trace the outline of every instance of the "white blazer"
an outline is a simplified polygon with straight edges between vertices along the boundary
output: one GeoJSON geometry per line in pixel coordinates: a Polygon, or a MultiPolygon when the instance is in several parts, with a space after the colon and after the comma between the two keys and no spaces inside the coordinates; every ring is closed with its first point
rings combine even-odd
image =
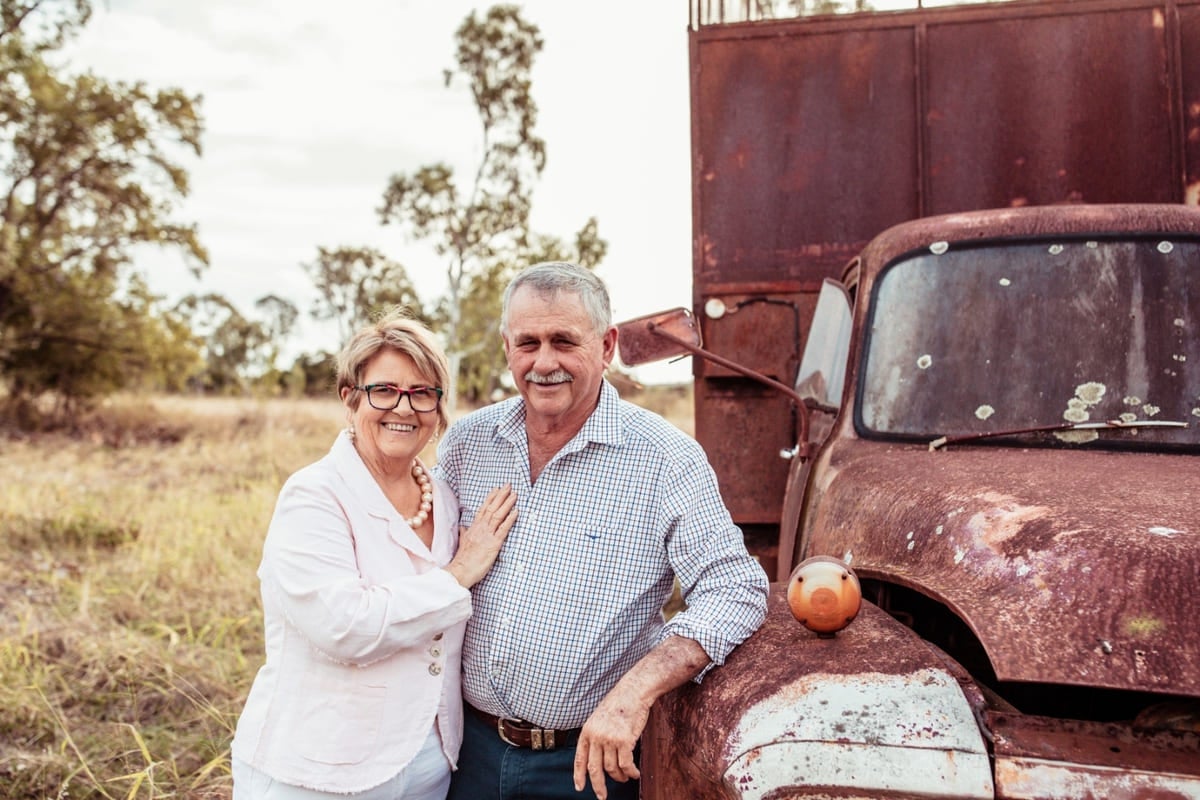
{"type": "Polygon", "coordinates": [[[471,614],[470,594],[443,568],[457,548],[459,511],[455,495],[443,481],[433,480],[435,535],[431,552],[387,499],[343,431],[327,456],[292,475],[281,490],[267,535],[259,571],[265,627],[266,661],[255,677],[232,743],[232,755],[281,782],[327,792],[349,793],[370,789],[392,778],[412,760],[437,719],[446,757],[455,766],[461,742],[462,715],[460,661],[465,622],[471,614]]]}

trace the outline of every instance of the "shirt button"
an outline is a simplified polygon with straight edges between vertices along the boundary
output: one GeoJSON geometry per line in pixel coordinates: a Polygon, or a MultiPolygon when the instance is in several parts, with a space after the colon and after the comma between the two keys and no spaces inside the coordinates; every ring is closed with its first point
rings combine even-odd
{"type": "Polygon", "coordinates": [[[439,657],[442,653],[441,647],[435,644],[429,648],[429,654],[434,657],[439,657]]]}
{"type": "Polygon", "coordinates": [[[435,662],[430,664],[428,670],[431,675],[436,676],[441,674],[442,670],[441,665],[435,662]]]}

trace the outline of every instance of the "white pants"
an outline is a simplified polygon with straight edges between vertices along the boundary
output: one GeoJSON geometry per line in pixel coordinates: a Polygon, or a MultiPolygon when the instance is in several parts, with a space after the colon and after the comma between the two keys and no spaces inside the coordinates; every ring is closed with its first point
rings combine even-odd
{"type": "Polygon", "coordinates": [[[398,774],[381,785],[362,792],[350,793],[336,793],[313,790],[280,782],[240,760],[234,759],[232,763],[233,781],[233,800],[445,800],[449,787],[451,771],[450,766],[441,748],[441,741],[435,724],[423,746],[411,762],[398,774]]]}

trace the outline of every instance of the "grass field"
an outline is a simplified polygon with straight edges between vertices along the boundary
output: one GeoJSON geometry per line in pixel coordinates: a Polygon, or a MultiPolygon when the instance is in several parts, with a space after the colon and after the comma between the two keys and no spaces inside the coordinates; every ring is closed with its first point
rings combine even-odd
{"type": "MultiPolygon", "coordinates": [[[[345,419],[336,401],[186,399],[169,397],[146,402],[118,400],[82,421],[73,435],[0,436],[0,797],[33,800],[99,798],[229,798],[228,746],[245,694],[262,658],[262,629],[255,569],[278,488],[291,472],[325,454],[345,419]]],[[[691,433],[690,393],[678,388],[663,388],[630,398],[659,411],[691,433]]]]}

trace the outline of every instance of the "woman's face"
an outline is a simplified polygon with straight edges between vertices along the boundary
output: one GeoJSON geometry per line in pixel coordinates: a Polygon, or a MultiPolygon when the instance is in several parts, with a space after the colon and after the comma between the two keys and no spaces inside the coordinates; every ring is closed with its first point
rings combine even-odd
{"type": "MultiPolygon", "coordinates": [[[[438,426],[438,414],[436,409],[426,412],[417,412],[412,409],[409,397],[403,396],[395,409],[384,411],[371,406],[365,392],[360,392],[357,408],[348,406],[348,420],[355,432],[355,445],[364,462],[375,471],[382,473],[401,471],[406,474],[414,460],[430,441],[438,426]]],[[[362,386],[387,383],[403,389],[433,386],[432,378],[420,374],[410,356],[386,347],[368,361],[362,375],[362,386]]],[[[351,391],[344,388],[342,399],[346,403],[351,391]]]]}

